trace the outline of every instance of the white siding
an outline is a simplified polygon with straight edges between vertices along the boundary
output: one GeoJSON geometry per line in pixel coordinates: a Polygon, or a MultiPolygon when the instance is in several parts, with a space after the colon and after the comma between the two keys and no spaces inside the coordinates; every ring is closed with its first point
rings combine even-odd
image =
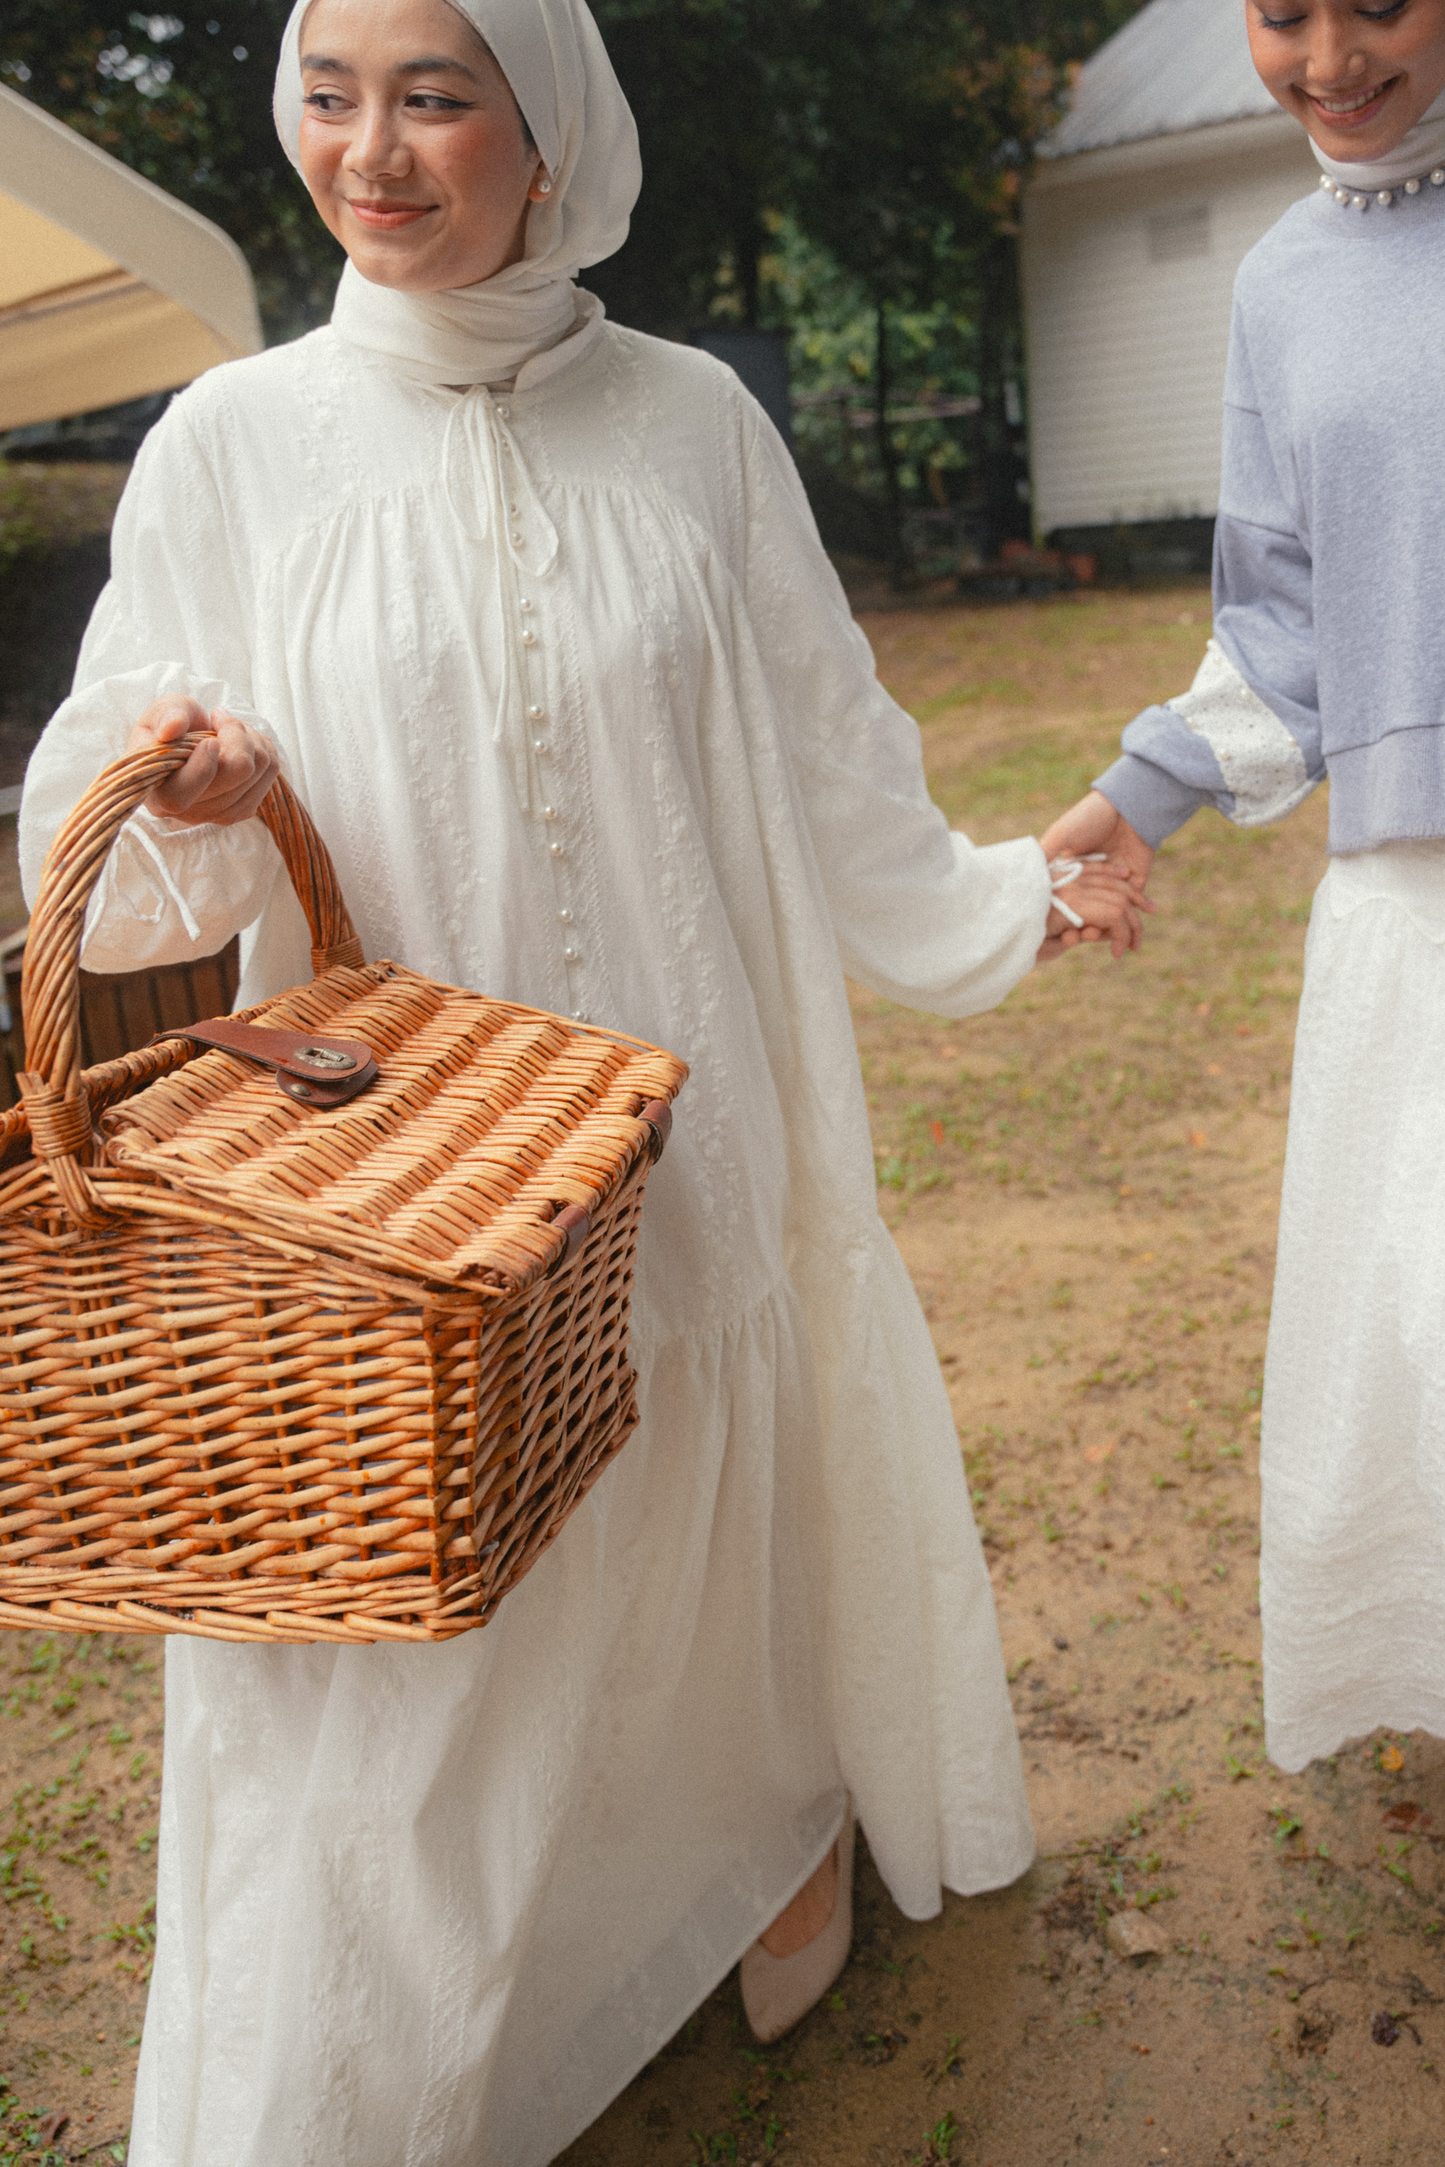
{"type": "Polygon", "coordinates": [[[1025,198],[1023,269],[1030,384],[1030,441],[1034,516],[1038,530],[1213,513],[1217,508],[1222,392],[1234,277],[1242,257],[1287,208],[1318,183],[1319,173],[1302,130],[1263,118],[1193,135],[1190,140],[1088,155],[1047,168],[1025,198]]]}

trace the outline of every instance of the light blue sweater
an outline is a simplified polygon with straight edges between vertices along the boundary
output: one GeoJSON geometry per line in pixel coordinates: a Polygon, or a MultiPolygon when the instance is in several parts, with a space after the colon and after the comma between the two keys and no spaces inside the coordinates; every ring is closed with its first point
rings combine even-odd
{"type": "Polygon", "coordinates": [[[1388,840],[1445,834],[1445,188],[1425,183],[1420,195],[1361,212],[1322,192],[1293,207],[1249,254],[1238,273],[1226,385],[1222,475],[1214,570],[1215,643],[1192,694],[1144,712],[1125,729],[1123,756],[1097,784],[1148,843],[1157,845],[1207,802],[1243,825],[1278,818],[1329,774],[1331,851],[1356,853],[1388,840]]]}

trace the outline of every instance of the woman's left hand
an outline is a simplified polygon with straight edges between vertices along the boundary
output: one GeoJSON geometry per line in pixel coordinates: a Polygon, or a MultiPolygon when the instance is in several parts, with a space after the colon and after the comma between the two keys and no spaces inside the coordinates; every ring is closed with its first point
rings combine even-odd
{"type": "Polygon", "coordinates": [[[1038,953],[1038,961],[1049,961],[1073,948],[1109,938],[1114,958],[1142,948],[1142,913],[1153,913],[1156,906],[1144,893],[1132,868],[1123,860],[1113,859],[1101,864],[1084,864],[1080,873],[1061,892],[1070,913],[1085,922],[1076,927],[1055,903],[1046,920],[1046,937],[1038,953]]]}

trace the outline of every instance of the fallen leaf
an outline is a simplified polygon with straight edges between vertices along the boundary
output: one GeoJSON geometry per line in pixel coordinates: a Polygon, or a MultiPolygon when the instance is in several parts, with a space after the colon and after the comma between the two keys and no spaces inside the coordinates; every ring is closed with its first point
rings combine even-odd
{"type": "Polygon", "coordinates": [[[1197,1149],[1207,1148],[1208,1138],[1206,1133],[1200,1130],[1194,1130],[1189,1133],[1189,1140],[1192,1146],[1197,1149]]]}
{"type": "Polygon", "coordinates": [[[945,1140],[945,1132],[943,1123],[935,1119],[930,1122],[930,1131],[933,1143],[941,1146],[945,1140]]]}
{"type": "Polygon", "coordinates": [[[1403,1801],[1389,1807],[1382,1817],[1385,1826],[1396,1831],[1404,1831],[1419,1826],[1422,1830],[1430,1825],[1431,1817],[1415,1802],[1403,1801]]]}
{"type": "Polygon", "coordinates": [[[1251,1035],[1251,1027],[1246,1024],[1241,1024],[1236,1027],[1236,1034],[1241,1037],[1247,1037],[1251,1035]]]}
{"type": "Polygon", "coordinates": [[[1107,1461],[1116,1451],[1116,1443],[1113,1439],[1086,1448],[1084,1455],[1086,1462],[1092,1465],[1100,1465],[1107,1461]]]}
{"type": "Polygon", "coordinates": [[[1400,2036],[1399,2028],[1390,2012],[1386,2010],[1377,2012],[1372,2019],[1371,2034],[1374,2043],[1381,2046],[1389,2047],[1397,2043],[1400,2036]]]}
{"type": "Polygon", "coordinates": [[[1151,1956],[1163,1956],[1170,1946],[1162,1928],[1145,1914],[1134,1909],[1111,1914],[1106,1929],[1106,1941],[1118,1956],[1137,1962],[1151,1956]]]}
{"type": "Polygon", "coordinates": [[[1120,1197],[1127,1197],[1131,1196],[1133,1192],[1131,1187],[1127,1185],[1120,1185],[1117,1192],[1120,1197]]]}
{"type": "Polygon", "coordinates": [[[1380,1747],[1377,1765],[1383,1771],[1389,1773],[1399,1772],[1404,1766],[1404,1757],[1398,1746],[1391,1743],[1380,1747]]]}
{"type": "Polygon", "coordinates": [[[54,2110],[41,2121],[35,2132],[35,2142],[43,2148],[49,2147],[70,2122],[70,2116],[66,2110],[54,2110]]]}
{"type": "Polygon", "coordinates": [[[1151,2050],[1148,2045],[1135,2043],[1132,2050],[1142,2055],[1148,2055],[1151,2050]]]}

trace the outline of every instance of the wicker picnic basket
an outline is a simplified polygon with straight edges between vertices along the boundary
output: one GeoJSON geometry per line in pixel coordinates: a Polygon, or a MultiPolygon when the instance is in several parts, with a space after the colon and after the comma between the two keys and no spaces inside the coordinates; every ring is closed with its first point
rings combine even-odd
{"type": "Polygon", "coordinates": [[[86,903],[122,822],[191,749],[185,741],[117,761],[87,793],[50,850],[27,945],[23,989],[26,1054],[22,1104],[0,1119],[0,1624],[20,1628],[181,1632],[241,1641],[434,1641],[483,1624],[550,1542],[636,1423],[634,1380],[627,1356],[632,1265],[646,1178],[664,1143],[686,1067],[663,1050],[435,982],[386,961],[364,964],[325,846],[284,781],[261,808],[310,921],[315,976],[308,986],[83,1072],[78,1063],[78,962],[86,903]]]}

